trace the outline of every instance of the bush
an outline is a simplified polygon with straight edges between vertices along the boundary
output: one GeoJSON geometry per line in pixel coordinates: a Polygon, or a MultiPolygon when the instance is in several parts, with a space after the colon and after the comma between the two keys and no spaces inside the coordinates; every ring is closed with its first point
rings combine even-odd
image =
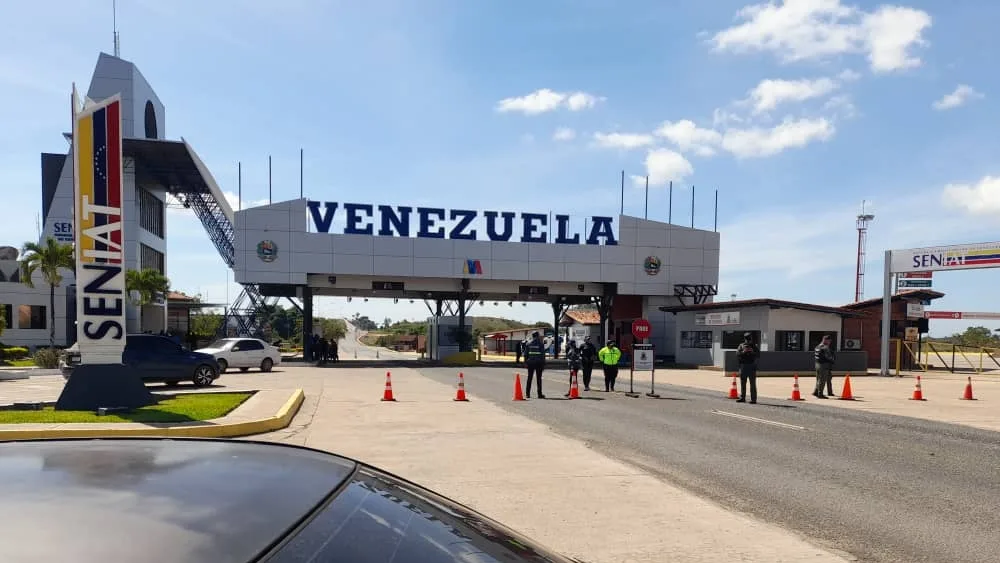
{"type": "Polygon", "coordinates": [[[34,355],[34,362],[37,367],[45,369],[53,369],[58,367],[59,355],[60,355],[59,350],[52,348],[39,348],[34,355]]]}
{"type": "Polygon", "coordinates": [[[13,346],[9,347],[4,347],[0,348],[0,359],[7,360],[16,360],[25,358],[29,356],[29,351],[26,347],[13,346]]]}

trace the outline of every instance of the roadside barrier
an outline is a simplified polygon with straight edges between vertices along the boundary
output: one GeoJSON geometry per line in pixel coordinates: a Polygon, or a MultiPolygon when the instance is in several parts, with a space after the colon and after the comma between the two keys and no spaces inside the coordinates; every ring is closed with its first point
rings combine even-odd
{"type": "Polygon", "coordinates": [[[580,399],[578,384],[577,379],[577,373],[575,369],[571,373],[571,380],[569,394],[569,399],[580,399]]]}
{"type": "Polygon", "coordinates": [[[795,373],[793,381],[793,386],[792,395],[790,400],[795,401],[803,401],[800,391],[799,382],[799,377],[797,373],[795,373]]]}
{"type": "Polygon", "coordinates": [[[464,374],[460,371],[458,378],[458,386],[456,396],[454,400],[464,402],[469,400],[466,396],[464,378],[464,374]]]}
{"type": "Polygon", "coordinates": [[[391,374],[388,370],[386,374],[386,379],[384,392],[383,396],[382,401],[391,402],[395,402],[396,400],[394,397],[391,382],[391,374]]]}
{"type": "Polygon", "coordinates": [[[737,374],[735,371],[732,375],[732,382],[728,397],[730,399],[738,399],[739,397],[737,386],[737,374]]]}
{"type": "Polygon", "coordinates": [[[920,401],[924,401],[926,400],[923,396],[921,384],[921,376],[917,374],[916,379],[915,388],[912,395],[911,400],[920,401]]]}

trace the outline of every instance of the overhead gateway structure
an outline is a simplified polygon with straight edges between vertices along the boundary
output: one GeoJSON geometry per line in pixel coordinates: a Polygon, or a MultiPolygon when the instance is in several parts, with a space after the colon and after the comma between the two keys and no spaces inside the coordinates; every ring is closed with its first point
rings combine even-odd
{"type": "Polygon", "coordinates": [[[532,301],[551,304],[556,327],[569,305],[595,303],[604,328],[601,336],[629,343],[631,320],[646,317],[653,326],[657,349],[672,353],[673,322],[658,308],[689,296],[706,300],[717,293],[720,233],[620,215],[580,217],[545,213],[483,211],[334,202],[297,199],[235,212],[235,280],[246,285],[260,284],[263,296],[302,297],[305,335],[311,334],[312,296],[375,297],[425,301],[438,322],[433,324],[441,334],[428,335],[428,342],[461,353],[471,353],[465,317],[472,303],[532,301]],[[446,313],[445,303],[456,305],[446,313]]]}
{"type": "Polygon", "coordinates": [[[985,243],[895,250],[885,250],[884,265],[884,283],[881,340],[881,352],[880,375],[889,376],[889,350],[891,334],[891,299],[894,288],[893,278],[896,274],[903,276],[917,272],[933,272],[977,269],[1000,268],[1000,242],[985,243]]]}

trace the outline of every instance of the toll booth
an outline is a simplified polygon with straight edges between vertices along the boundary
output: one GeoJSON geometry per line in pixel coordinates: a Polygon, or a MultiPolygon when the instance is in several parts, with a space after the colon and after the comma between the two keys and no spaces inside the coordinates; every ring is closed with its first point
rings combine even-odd
{"type": "MultiPolygon", "coordinates": [[[[440,361],[445,358],[460,351],[459,317],[455,316],[442,316],[438,317],[427,317],[427,338],[426,345],[428,360],[440,361]]],[[[467,321],[465,331],[468,342],[473,343],[471,322],[467,321]]]]}

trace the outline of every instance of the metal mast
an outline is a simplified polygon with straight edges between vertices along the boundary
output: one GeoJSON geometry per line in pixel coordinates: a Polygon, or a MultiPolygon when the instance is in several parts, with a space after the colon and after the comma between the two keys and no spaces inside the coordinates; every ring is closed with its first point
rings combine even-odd
{"type": "Polygon", "coordinates": [[[856,277],[855,302],[859,302],[863,300],[864,290],[864,280],[866,256],[867,236],[868,225],[875,218],[874,214],[866,213],[865,209],[866,201],[862,201],[861,213],[856,217],[856,227],[858,234],[858,243],[857,258],[856,277]]]}

